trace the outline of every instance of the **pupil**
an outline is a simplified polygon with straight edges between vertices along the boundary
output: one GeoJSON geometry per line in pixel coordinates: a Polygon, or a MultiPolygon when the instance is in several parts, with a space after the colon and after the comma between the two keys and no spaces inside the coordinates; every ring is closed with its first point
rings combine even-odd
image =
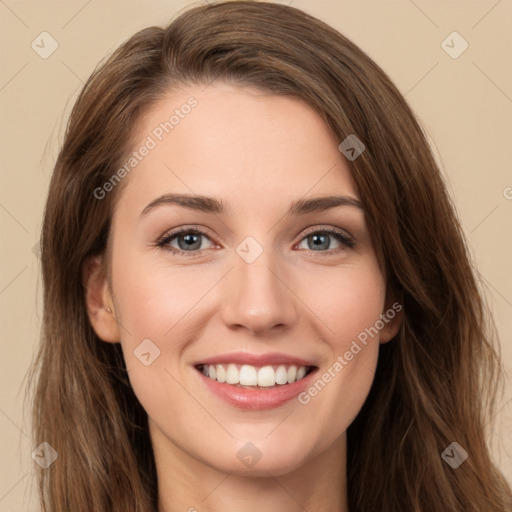
{"type": "Polygon", "coordinates": [[[313,242],[315,248],[318,248],[323,245],[325,247],[320,247],[327,249],[329,246],[329,238],[325,235],[312,235],[313,242]],[[318,241],[322,238],[326,240],[326,242],[318,241]]]}
{"type": "Polygon", "coordinates": [[[197,241],[199,237],[199,235],[195,234],[186,234],[188,235],[183,235],[182,238],[185,239],[185,248],[194,248],[193,245],[195,242],[197,245],[197,241]]]}

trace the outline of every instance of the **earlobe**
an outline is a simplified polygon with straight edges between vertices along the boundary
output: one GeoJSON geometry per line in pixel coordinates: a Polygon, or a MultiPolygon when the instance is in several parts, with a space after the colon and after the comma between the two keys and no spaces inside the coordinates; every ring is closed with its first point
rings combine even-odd
{"type": "Polygon", "coordinates": [[[392,307],[388,308],[382,315],[384,326],[380,331],[380,343],[386,343],[393,339],[397,334],[402,323],[403,313],[403,307],[397,302],[395,302],[392,307]]]}
{"type": "Polygon", "coordinates": [[[104,341],[114,343],[120,341],[119,330],[115,313],[109,284],[104,271],[103,261],[101,256],[93,256],[84,264],[83,271],[83,279],[85,300],[88,316],[92,326],[98,337],[104,341]]]}

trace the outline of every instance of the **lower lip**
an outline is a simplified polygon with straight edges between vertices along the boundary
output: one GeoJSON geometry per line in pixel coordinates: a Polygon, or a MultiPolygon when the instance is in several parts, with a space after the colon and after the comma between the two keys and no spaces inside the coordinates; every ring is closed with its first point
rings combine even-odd
{"type": "Polygon", "coordinates": [[[301,393],[309,386],[317,368],[313,369],[309,374],[302,379],[293,383],[282,385],[269,389],[259,389],[243,388],[220,382],[205,376],[202,372],[194,368],[211,392],[231,405],[242,409],[251,410],[262,410],[275,408],[280,406],[291,400],[301,393]]]}

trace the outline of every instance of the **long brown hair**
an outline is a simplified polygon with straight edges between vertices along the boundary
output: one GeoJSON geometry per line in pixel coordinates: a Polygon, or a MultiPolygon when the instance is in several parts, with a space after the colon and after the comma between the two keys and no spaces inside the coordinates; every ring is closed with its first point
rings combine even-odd
{"type": "Polygon", "coordinates": [[[501,371],[493,325],[482,297],[461,228],[439,170],[418,121],[390,79],[364,52],[328,25],[295,8],[266,2],[235,1],[200,6],[187,10],[165,28],[153,27],[137,32],[92,73],[75,103],[50,184],[41,239],[41,254],[44,294],[42,340],[30,378],[36,382],[32,415],[34,445],[47,441],[59,455],[47,469],[37,469],[41,506],[43,511],[157,511],[157,477],[145,412],[131,389],[119,344],[103,343],[95,334],[87,317],[81,271],[89,257],[106,251],[113,205],[120,187],[98,200],[93,191],[110,179],[132,149],[133,129],[142,113],[174,86],[222,80],[283,95],[295,95],[314,107],[340,142],[354,133],[367,149],[349,164],[362,201],[373,242],[389,291],[403,306],[403,324],[394,340],[381,346],[374,384],[357,418],[348,429],[348,494],[350,511],[512,511],[512,491],[491,460],[487,443],[501,371]],[[441,453],[454,441],[470,454],[456,470],[444,461],[441,453]]]}

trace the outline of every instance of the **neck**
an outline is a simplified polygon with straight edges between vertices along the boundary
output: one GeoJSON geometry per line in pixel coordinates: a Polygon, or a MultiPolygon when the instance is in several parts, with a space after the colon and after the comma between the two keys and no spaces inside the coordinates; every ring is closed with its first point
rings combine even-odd
{"type": "Polygon", "coordinates": [[[222,471],[191,456],[173,443],[150,421],[150,430],[155,456],[158,481],[158,512],[257,512],[270,509],[283,510],[290,512],[302,512],[306,510],[329,510],[333,512],[348,512],[346,485],[346,434],[342,435],[325,451],[304,461],[302,465],[284,474],[275,475],[270,471],[265,471],[263,475],[255,476],[222,471]]]}

